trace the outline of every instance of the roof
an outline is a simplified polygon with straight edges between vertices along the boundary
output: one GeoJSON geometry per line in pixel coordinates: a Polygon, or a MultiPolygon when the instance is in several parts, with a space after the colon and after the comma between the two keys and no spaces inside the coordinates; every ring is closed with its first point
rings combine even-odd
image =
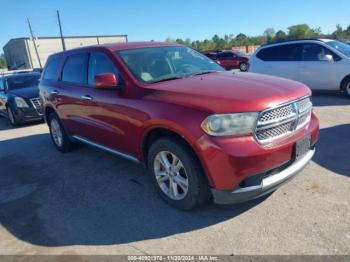
{"type": "Polygon", "coordinates": [[[334,41],[334,39],[325,39],[309,38],[304,38],[302,39],[297,39],[287,40],[277,41],[269,43],[264,44],[262,45],[263,47],[277,44],[293,42],[304,41],[314,41],[325,42],[334,41]]]}
{"type": "Polygon", "coordinates": [[[105,44],[99,45],[97,46],[102,46],[107,48],[113,51],[116,51],[130,49],[144,48],[151,47],[173,46],[179,46],[181,45],[177,43],[163,42],[129,42],[127,43],[123,43],[105,44]]]}
{"type": "Polygon", "coordinates": [[[54,57],[65,53],[75,52],[79,50],[83,50],[87,49],[87,50],[95,48],[106,48],[114,52],[115,51],[125,50],[130,49],[134,49],[152,47],[173,46],[181,46],[180,44],[167,42],[129,42],[125,43],[112,43],[96,45],[85,46],[67,50],[68,51],[63,51],[50,55],[50,57],[54,57]]]}

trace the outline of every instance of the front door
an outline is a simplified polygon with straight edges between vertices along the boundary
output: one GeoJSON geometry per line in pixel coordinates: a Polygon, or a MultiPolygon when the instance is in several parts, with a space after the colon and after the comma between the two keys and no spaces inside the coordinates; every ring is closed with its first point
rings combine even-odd
{"type": "Polygon", "coordinates": [[[125,100],[117,89],[108,89],[94,88],[94,79],[95,75],[106,73],[114,73],[119,85],[123,85],[123,81],[117,68],[107,54],[101,51],[91,52],[89,59],[88,80],[88,87],[82,95],[85,100],[85,104],[84,108],[85,112],[85,119],[88,124],[89,122],[89,132],[84,136],[88,139],[96,143],[122,151],[127,151],[122,145],[123,145],[125,133],[124,128],[126,120],[124,114],[123,114],[125,106],[123,104],[125,100]]]}
{"type": "Polygon", "coordinates": [[[338,63],[339,57],[328,49],[319,44],[312,43],[308,43],[303,45],[302,56],[299,67],[299,81],[307,85],[312,89],[325,90],[335,90],[339,89],[339,84],[341,77],[338,73],[338,63]],[[326,61],[325,56],[330,54],[333,58],[333,61],[326,61]]]}

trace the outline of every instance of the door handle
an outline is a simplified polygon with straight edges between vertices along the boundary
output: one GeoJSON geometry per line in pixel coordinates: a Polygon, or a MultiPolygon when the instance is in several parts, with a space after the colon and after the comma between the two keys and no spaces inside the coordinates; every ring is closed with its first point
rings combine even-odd
{"type": "Polygon", "coordinates": [[[93,98],[89,95],[84,95],[80,97],[82,98],[80,99],[87,100],[92,100],[93,98]]]}
{"type": "Polygon", "coordinates": [[[52,95],[58,95],[60,93],[56,90],[54,90],[49,93],[52,95]]]}

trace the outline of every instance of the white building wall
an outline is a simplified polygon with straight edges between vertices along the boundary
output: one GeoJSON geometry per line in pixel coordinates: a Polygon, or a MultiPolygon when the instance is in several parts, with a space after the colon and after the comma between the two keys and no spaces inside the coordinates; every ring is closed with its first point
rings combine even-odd
{"type": "MultiPolygon", "coordinates": [[[[21,63],[27,63],[23,68],[35,68],[40,67],[35,50],[34,43],[32,39],[26,38],[20,39],[12,39],[5,45],[4,49],[5,57],[10,67],[14,67],[19,65],[21,63]]],[[[127,42],[127,36],[91,36],[87,37],[65,37],[65,44],[67,50],[84,46],[95,45],[99,44],[110,43],[127,42]]],[[[35,41],[39,55],[42,67],[44,66],[49,55],[59,52],[63,51],[61,39],[59,38],[52,38],[36,38],[35,41]]]]}

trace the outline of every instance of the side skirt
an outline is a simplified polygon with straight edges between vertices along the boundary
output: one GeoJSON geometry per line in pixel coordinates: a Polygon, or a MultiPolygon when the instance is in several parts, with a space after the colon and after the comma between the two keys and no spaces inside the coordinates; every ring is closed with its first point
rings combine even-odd
{"type": "Polygon", "coordinates": [[[141,164],[141,162],[136,158],[130,155],[119,151],[111,148],[94,142],[88,139],[81,137],[82,136],[73,135],[72,137],[73,139],[83,143],[100,149],[113,154],[124,158],[128,160],[132,161],[136,163],[141,164]]]}

